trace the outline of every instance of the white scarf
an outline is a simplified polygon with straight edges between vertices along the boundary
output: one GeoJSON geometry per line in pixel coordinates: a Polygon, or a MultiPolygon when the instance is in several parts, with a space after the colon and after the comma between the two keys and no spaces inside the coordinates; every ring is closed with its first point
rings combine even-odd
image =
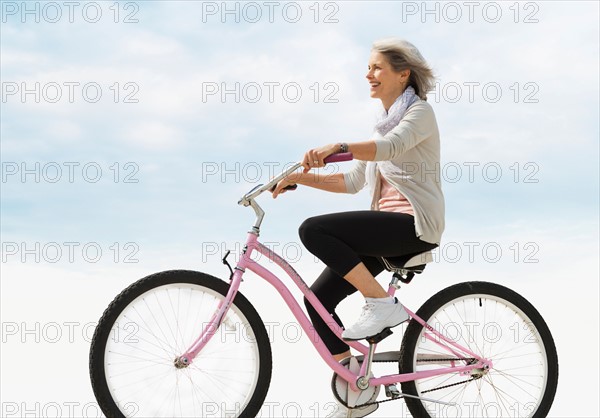
{"type": "MultiPolygon", "coordinates": [[[[375,130],[379,135],[384,136],[391,130],[398,125],[409,107],[418,99],[413,87],[409,86],[405,90],[395,101],[387,113],[383,107],[379,119],[375,126],[375,130]]],[[[370,187],[372,195],[375,191],[377,178],[377,170],[379,170],[383,176],[389,178],[395,176],[405,177],[406,175],[395,165],[390,161],[368,161],[366,168],[366,173],[367,183],[370,187]]]]}

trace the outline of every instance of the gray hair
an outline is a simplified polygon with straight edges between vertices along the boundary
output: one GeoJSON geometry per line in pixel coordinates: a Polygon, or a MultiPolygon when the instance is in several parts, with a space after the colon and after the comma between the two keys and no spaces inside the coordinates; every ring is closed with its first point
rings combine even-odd
{"type": "Polygon", "coordinates": [[[413,87],[416,93],[421,99],[426,100],[426,94],[430,91],[434,89],[435,77],[431,68],[427,63],[417,48],[409,42],[398,38],[387,38],[378,40],[373,43],[372,50],[380,53],[386,56],[394,71],[399,72],[406,69],[410,70],[408,85],[413,87]]]}

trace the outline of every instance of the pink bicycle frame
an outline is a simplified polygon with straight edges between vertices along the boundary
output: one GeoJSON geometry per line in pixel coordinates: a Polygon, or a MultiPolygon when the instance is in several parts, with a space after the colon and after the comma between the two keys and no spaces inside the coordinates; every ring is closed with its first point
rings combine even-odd
{"type": "MultiPolygon", "coordinates": [[[[233,301],[241,283],[243,274],[246,270],[250,270],[271,284],[280,294],[307,335],[315,334],[312,324],[307,316],[287,287],[280,279],[267,269],[251,259],[252,253],[256,251],[275,263],[285,271],[298,287],[323,320],[329,325],[337,337],[341,339],[342,329],[332,320],[331,316],[293,267],[277,254],[259,242],[257,233],[249,232],[246,244],[231,279],[230,288],[226,296],[221,302],[217,310],[203,332],[189,349],[178,358],[185,364],[191,363],[195,357],[210,340],[219,327],[233,301]]],[[[491,361],[485,359],[441,334],[414,313],[407,309],[408,314],[427,329],[424,336],[448,351],[449,355],[472,358],[478,360],[473,364],[447,367],[410,373],[388,375],[380,377],[373,377],[369,379],[369,385],[384,385],[409,381],[452,373],[463,373],[468,374],[473,369],[492,366],[491,361]]],[[[368,366],[366,361],[362,362],[361,369],[358,375],[352,372],[342,364],[336,361],[323,342],[315,336],[310,340],[322,358],[332,370],[348,382],[352,390],[359,391],[356,383],[358,378],[365,375],[368,366]]],[[[369,347],[357,341],[344,341],[350,346],[366,356],[369,351],[369,347]]],[[[390,285],[388,293],[393,296],[395,291],[394,287],[390,285]]]]}

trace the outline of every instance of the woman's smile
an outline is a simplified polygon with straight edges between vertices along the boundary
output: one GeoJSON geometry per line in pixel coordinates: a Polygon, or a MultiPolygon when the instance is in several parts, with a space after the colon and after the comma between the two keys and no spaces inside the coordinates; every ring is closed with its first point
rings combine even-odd
{"type": "Polygon", "coordinates": [[[375,91],[377,87],[379,87],[381,84],[381,82],[375,81],[373,80],[369,82],[371,87],[371,91],[375,91]]]}

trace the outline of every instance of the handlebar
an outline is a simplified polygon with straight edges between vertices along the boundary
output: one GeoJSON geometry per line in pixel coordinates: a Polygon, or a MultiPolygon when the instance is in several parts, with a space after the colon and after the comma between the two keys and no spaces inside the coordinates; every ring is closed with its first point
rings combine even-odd
{"type": "Polygon", "coordinates": [[[350,152],[346,152],[344,153],[340,153],[332,154],[324,159],[325,164],[326,163],[339,162],[349,161],[353,160],[353,154],[350,152]]]}
{"type": "MultiPolygon", "coordinates": [[[[259,184],[244,195],[238,202],[238,204],[245,206],[251,205],[251,201],[264,192],[273,188],[277,185],[277,183],[302,166],[300,161],[274,178],[266,184],[259,184]]],[[[327,163],[349,161],[353,160],[353,155],[350,151],[345,153],[341,153],[333,154],[325,158],[323,162],[327,163]]],[[[292,190],[298,186],[294,185],[287,189],[292,190]]]]}

